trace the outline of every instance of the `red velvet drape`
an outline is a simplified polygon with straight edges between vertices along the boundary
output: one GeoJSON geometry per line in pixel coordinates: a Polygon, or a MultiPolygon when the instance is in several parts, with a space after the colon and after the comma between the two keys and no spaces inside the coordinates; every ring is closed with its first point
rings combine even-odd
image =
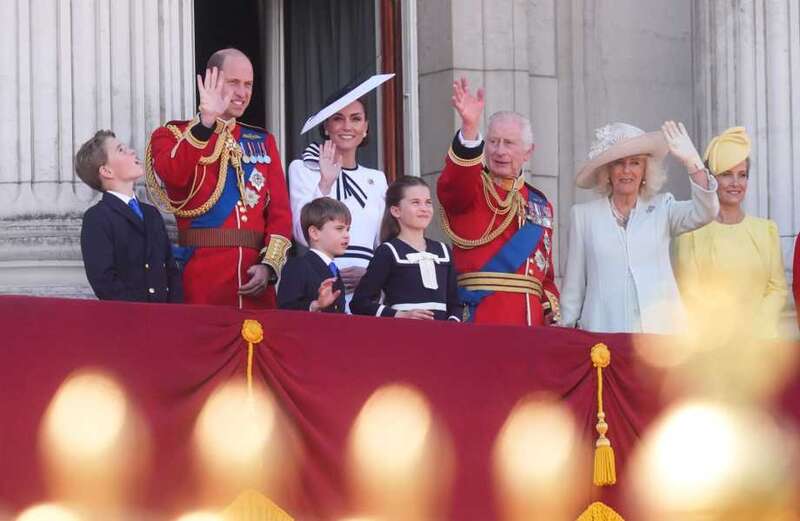
{"type": "MultiPolygon", "coordinates": [[[[240,337],[242,320],[253,317],[263,325],[264,340],[255,351],[255,377],[270,389],[295,427],[307,457],[301,471],[302,487],[281,506],[298,519],[334,519],[349,512],[344,472],[345,444],[352,423],[367,398],[380,386],[393,382],[409,383],[424,393],[453,443],[455,470],[448,519],[485,521],[499,518],[491,474],[491,446],[514,405],[531,392],[542,390],[561,395],[585,433],[588,459],[595,439],[596,407],[596,374],[589,359],[590,348],[600,340],[611,348],[612,364],[605,372],[604,398],[610,438],[616,452],[618,475],[624,475],[627,459],[646,426],[660,412],[660,374],[647,368],[636,358],[631,335],[597,335],[574,330],[467,325],[276,311],[246,312],[217,307],[137,304],[16,297],[1,297],[0,320],[3,330],[0,358],[0,507],[15,511],[47,498],[37,446],[37,434],[43,413],[57,388],[72,371],[89,366],[103,368],[119,380],[148,421],[154,442],[151,472],[138,509],[169,513],[190,508],[198,491],[189,440],[198,414],[206,398],[220,383],[246,375],[247,343],[240,337]]],[[[584,506],[599,498],[632,521],[619,485],[601,490],[590,486],[591,474],[587,473],[584,506]]],[[[782,405],[792,416],[800,416],[800,386],[795,378],[782,405]]]]}

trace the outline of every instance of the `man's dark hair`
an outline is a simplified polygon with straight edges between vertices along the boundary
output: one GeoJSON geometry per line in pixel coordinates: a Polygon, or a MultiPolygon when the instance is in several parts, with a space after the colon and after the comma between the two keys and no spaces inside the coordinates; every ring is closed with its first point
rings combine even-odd
{"type": "Polygon", "coordinates": [[[107,130],[100,130],[95,133],[93,137],[84,143],[77,152],[75,158],[75,169],[78,176],[82,181],[92,188],[99,191],[103,191],[99,170],[101,166],[105,164],[108,159],[105,148],[105,144],[108,139],[116,137],[113,131],[107,130]]]}
{"type": "Polygon", "coordinates": [[[300,218],[303,234],[307,242],[311,247],[308,230],[312,226],[321,230],[325,223],[336,220],[340,220],[349,225],[351,224],[351,215],[349,210],[345,204],[329,197],[320,197],[302,206],[300,218]]]}

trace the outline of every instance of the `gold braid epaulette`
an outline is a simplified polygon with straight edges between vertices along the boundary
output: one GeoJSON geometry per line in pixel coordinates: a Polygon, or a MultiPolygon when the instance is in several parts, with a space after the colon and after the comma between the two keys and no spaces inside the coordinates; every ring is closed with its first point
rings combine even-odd
{"type": "MultiPolygon", "coordinates": [[[[232,159],[235,166],[241,168],[239,158],[241,151],[235,142],[228,126],[218,126],[221,130],[211,156],[201,157],[197,163],[203,167],[203,173],[198,182],[196,166],[189,193],[186,198],[179,200],[172,200],[168,195],[156,173],[154,167],[151,146],[151,141],[147,144],[145,156],[146,186],[151,200],[164,211],[183,218],[193,218],[205,214],[218,202],[225,185],[229,163],[232,159]],[[219,159],[220,165],[217,182],[213,192],[205,202],[196,208],[188,210],[183,209],[197,194],[202,186],[206,176],[206,166],[215,163],[219,159]]],[[[191,122],[183,134],[175,125],[166,125],[179,143],[183,139],[187,139],[192,125],[191,122]]]]}
{"type": "Polygon", "coordinates": [[[484,196],[487,204],[493,212],[493,217],[483,234],[478,239],[466,239],[456,234],[451,227],[445,209],[440,205],[441,223],[443,231],[450,239],[454,245],[462,249],[471,249],[488,244],[505,232],[516,217],[520,224],[525,217],[525,201],[519,191],[524,183],[522,176],[516,179],[505,200],[501,200],[488,173],[485,171],[481,174],[484,196]],[[491,228],[497,215],[505,215],[504,219],[493,231],[491,228]],[[494,198],[495,204],[490,200],[494,198]]]}

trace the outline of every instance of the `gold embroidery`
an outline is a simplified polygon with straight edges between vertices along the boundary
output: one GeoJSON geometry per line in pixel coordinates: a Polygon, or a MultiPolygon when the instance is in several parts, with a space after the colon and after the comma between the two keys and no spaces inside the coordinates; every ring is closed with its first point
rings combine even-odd
{"type": "Polygon", "coordinates": [[[484,198],[489,208],[493,213],[492,218],[484,232],[476,239],[466,239],[456,234],[451,228],[448,217],[444,208],[440,206],[441,210],[441,220],[443,231],[450,238],[454,245],[462,249],[472,249],[490,243],[506,231],[516,216],[519,227],[524,222],[526,202],[520,191],[524,183],[523,175],[516,178],[512,187],[504,199],[499,196],[489,173],[485,169],[481,175],[484,198]],[[493,231],[492,228],[498,215],[505,215],[504,219],[493,231]]]}
{"type": "Polygon", "coordinates": [[[287,253],[291,245],[291,241],[287,238],[273,233],[270,237],[268,245],[262,250],[263,256],[262,263],[271,266],[279,277],[282,268],[286,261],[287,253]]]}

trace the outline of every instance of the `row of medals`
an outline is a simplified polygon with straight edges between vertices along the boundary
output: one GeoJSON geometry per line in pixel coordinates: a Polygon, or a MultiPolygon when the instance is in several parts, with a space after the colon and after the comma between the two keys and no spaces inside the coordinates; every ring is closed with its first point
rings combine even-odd
{"type": "Polygon", "coordinates": [[[271,160],[263,143],[260,142],[256,143],[249,142],[245,143],[239,143],[243,153],[242,158],[242,162],[248,164],[270,164],[271,160]]]}
{"type": "MultiPolygon", "coordinates": [[[[246,187],[242,198],[237,203],[240,213],[240,218],[242,222],[247,222],[248,218],[246,212],[248,208],[254,208],[258,203],[260,198],[259,193],[265,184],[265,180],[262,174],[254,168],[248,181],[256,190],[246,187]]],[[[262,143],[248,143],[239,143],[243,153],[242,158],[242,162],[246,164],[271,164],[271,159],[262,143]]]]}
{"type": "MultiPolygon", "coordinates": [[[[552,214],[547,206],[542,205],[529,201],[526,207],[526,218],[533,223],[546,228],[543,235],[543,242],[548,256],[551,248],[551,240],[548,230],[552,228],[552,214]]],[[[541,272],[546,272],[549,267],[549,263],[546,256],[537,248],[534,255],[534,260],[536,265],[541,272]]]]}

